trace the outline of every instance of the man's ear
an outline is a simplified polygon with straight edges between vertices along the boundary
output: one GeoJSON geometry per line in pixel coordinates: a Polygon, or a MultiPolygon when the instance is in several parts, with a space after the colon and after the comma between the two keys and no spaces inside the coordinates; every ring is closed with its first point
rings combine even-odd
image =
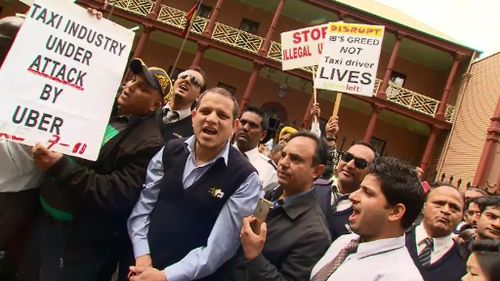
{"type": "Polygon", "coordinates": [[[392,222],[400,221],[402,220],[404,215],[406,212],[406,208],[403,204],[399,203],[392,207],[388,217],[388,220],[392,222]]]}
{"type": "Polygon", "coordinates": [[[236,133],[239,129],[241,124],[240,123],[239,119],[237,117],[233,122],[233,133],[236,133]]]}
{"type": "Polygon", "coordinates": [[[163,106],[163,104],[161,100],[160,99],[156,99],[152,101],[149,109],[150,112],[154,112],[163,106]]]}
{"type": "Polygon", "coordinates": [[[262,130],[262,132],[261,136],[259,140],[261,142],[264,140],[267,135],[267,130],[262,130]]]}
{"type": "Polygon", "coordinates": [[[325,165],[321,164],[318,164],[318,166],[317,164],[315,168],[314,166],[313,177],[313,178],[317,178],[322,175],[325,170],[325,165]]]}

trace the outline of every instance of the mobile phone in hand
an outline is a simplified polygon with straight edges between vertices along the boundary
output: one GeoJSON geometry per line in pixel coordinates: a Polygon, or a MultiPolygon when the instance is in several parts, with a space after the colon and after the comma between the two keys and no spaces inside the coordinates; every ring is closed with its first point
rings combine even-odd
{"type": "Polygon", "coordinates": [[[272,206],[271,202],[263,198],[260,198],[258,202],[255,210],[253,214],[253,215],[256,219],[257,220],[253,222],[251,226],[254,233],[259,234],[260,234],[260,227],[262,223],[266,221],[267,216],[272,206]]]}

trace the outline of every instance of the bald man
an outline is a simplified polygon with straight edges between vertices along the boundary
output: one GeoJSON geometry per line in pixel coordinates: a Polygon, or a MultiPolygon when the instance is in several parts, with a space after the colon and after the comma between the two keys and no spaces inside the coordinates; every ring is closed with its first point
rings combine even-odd
{"type": "Polygon", "coordinates": [[[423,211],[424,217],[422,223],[413,228],[407,233],[406,240],[406,245],[415,263],[426,281],[453,281],[458,280],[466,273],[466,254],[452,237],[453,231],[461,220],[463,214],[464,204],[462,193],[457,188],[447,185],[441,185],[431,190],[424,205],[423,211]]]}

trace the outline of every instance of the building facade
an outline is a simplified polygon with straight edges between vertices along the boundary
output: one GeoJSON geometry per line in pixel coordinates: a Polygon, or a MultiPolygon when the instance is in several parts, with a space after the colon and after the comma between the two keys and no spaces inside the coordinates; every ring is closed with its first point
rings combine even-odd
{"type": "MultiPolygon", "coordinates": [[[[186,23],[185,15],[195,1],[171,0],[110,0],[110,6],[103,8],[104,0],[77,0],[81,6],[101,9],[106,17],[126,27],[139,27],[132,56],[143,58],[147,64],[172,69],[182,44],[184,49],[175,68],[185,69],[191,65],[199,65],[208,72],[209,87],[218,86],[224,87],[233,92],[243,106],[249,104],[264,107],[273,118],[272,130],[277,131],[280,125],[287,124],[297,127],[307,127],[310,122],[309,109],[312,102],[312,68],[282,72],[281,67],[280,33],[287,31],[338,20],[356,23],[385,25],[385,33],[373,97],[343,95],[339,115],[341,128],[338,138],[338,147],[345,149],[354,141],[361,140],[372,142],[382,154],[398,157],[426,169],[428,178],[436,176],[440,157],[456,118],[455,113],[456,106],[463,94],[464,74],[468,73],[477,52],[456,42],[451,38],[393,9],[369,0],[356,1],[294,0],[204,0],[185,44],[181,35],[186,23]]],[[[335,93],[327,91],[319,91],[319,100],[322,109],[321,118],[325,123],[332,111],[335,93]]],[[[28,9],[20,5],[2,0],[3,16],[28,9]]]]}
{"type": "Polygon", "coordinates": [[[464,93],[457,105],[457,116],[447,144],[444,149],[442,159],[438,168],[438,174],[444,178],[449,179],[452,175],[455,182],[461,181],[463,186],[469,184],[473,186],[479,186],[486,189],[492,193],[500,191],[500,52],[490,56],[474,62],[469,73],[465,74],[464,93]]]}

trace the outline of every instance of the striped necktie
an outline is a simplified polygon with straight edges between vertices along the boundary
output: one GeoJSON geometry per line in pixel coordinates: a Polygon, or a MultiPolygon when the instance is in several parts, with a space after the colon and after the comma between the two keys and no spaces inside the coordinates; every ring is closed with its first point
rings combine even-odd
{"type": "Polygon", "coordinates": [[[345,200],[349,198],[350,194],[342,194],[338,192],[334,192],[332,193],[331,208],[334,213],[337,211],[337,206],[339,202],[345,200]]]}
{"type": "Polygon", "coordinates": [[[346,245],[337,255],[334,259],[322,267],[313,277],[310,281],[325,281],[336,271],[349,255],[356,252],[359,245],[360,241],[359,239],[354,239],[346,245]]]}
{"type": "Polygon", "coordinates": [[[421,265],[423,266],[427,266],[431,264],[431,255],[433,248],[433,239],[429,237],[428,237],[421,242],[422,243],[426,244],[425,245],[424,249],[422,250],[418,256],[418,259],[421,265]]]}

